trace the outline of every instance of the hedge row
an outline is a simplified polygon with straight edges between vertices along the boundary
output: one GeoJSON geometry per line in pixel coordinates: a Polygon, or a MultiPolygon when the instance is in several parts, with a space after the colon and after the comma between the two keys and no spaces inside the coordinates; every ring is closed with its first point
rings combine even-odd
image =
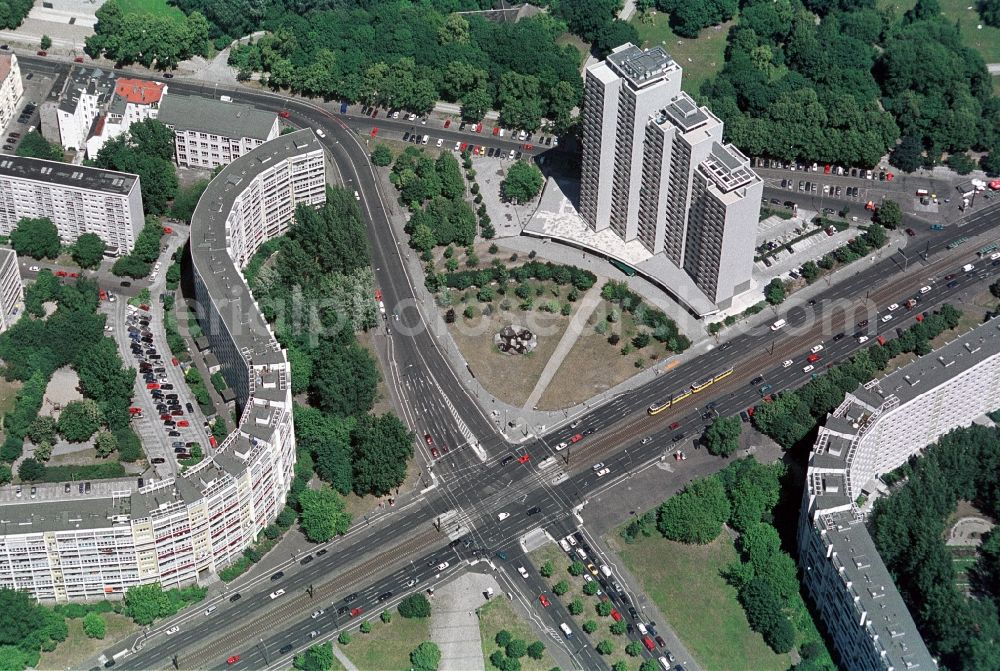
{"type": "Polygon", "coordinates": [[[589,290],[596,282],[596,275],[589,271],[572,265],[554,264],[550,262],[531,261],[510,269],[497,260],[489,269],[458,271],[444,274],[443,283],[446,287],[463,290],[472,286],[483,287],[495,282],[505,283],[512,279],[520,283],[532,278],[541,281],[551,280],[560,285],[571,284],[580,291],[589,290]]]}
{"type": "Polygon", "coordinates": [[[106,462],[101,464],[87,465],[72,465],[46,466],[42,477],[34,480],[38,482],[59,482],[119,478],[127,476],[124,466],[119,462],[106,462]]]}

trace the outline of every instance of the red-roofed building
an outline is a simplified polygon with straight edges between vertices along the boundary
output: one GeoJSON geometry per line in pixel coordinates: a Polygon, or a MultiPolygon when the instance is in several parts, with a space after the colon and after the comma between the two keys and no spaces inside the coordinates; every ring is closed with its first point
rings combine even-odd
{"type": "Polygon", "coordinates": [[[127,131],[131,124],[150,118],[157,118],[162,99],[166,96],[168,88],[165,83],[131,78],[118,78],[115,83],[115,89],[102,123],[95,127],[93,134],[87,141],[87,152],[89,157],[94,157],[106,141],[127,131]]]}

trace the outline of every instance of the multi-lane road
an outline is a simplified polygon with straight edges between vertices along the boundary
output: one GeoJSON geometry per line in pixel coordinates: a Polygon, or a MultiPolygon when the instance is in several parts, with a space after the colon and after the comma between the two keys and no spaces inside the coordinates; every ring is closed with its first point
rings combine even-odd
{"type": "MultiPolygon", "coordinates": [[[[411,288],[423,279],[410,277],[402,258],[405,242],[394,237],[384,202],[393,194],[382,194],[358,131],[369,123],[361,118],[341,119],[328,107],[260,92],[210,90],[265,109],[289,111],[292,122],[326,130],[325,144],[343,180],[356,187],[368,223],[376,278],[388,307],[405,307],[382,349],[393,392],[411,426],[420,434],[433,427],[436,441],[458,447],[477,440],[488,458],[482,462],[471,449],[455,449],[435,466],[438,487],[372,522],[358,525],[303,564],[296,557],[278,580],[259,575],[239,584],[240,600],[231,601],[232,591],[151,631],[139,651],[124,661],[125,668],[166,668],[177,653],[184,668],[222,665],[229,654],[240,654],[249,667],[287,665],[289,653],[280,652],[287,644],[298,650],[309,642],[303,636],[314,629],[327,638],[348,619],[336,614],[349,594],[359,594],[350,604],[376,613],[414,589],[445,578],[466,562],[491,558],[499,567],[518,560],[518,539],[529,529],[546,528],[556,537],[576,527],[571,511],[635,470],[659,460],[700,432],[702,409],[713,400],[720,415],[732,414],[760,399],[745,382],[760,373],[776,391],[808,380],[800,362],[811,345],[826,341],[825,362],[839,361],[860,346],[852,336],[856,320],[869,319],[868,331],[890,331],[915,315],[903,312],[886,325],[878,321],[878,308],[914,295],[920,286],[932,283],[920,310],[950,299],[981,279],[979,271],[959,276],[950,288],[939,278],[959,268],[974,254],[976,240],[956,250],[945,250],[952,234],[928,239],[926,262],[911,250],[908,257],[887,250],[884,261],[859,263],[856,274],[827,290],[817,304],[783,311],[790,325],[777,333],[764,327],[737,335],[691,362],[659,376],[645,386],[595,407],[579,419],[578,429],[558,428],[517,450],[530,455],[528,462],[498,463],[513,449],[502,439],[441,354],[431,330],[424,326],[411,288]],[[684,404],[651,418],[644,408],[686,387],[694,381],[733,365],[737,372],[684,404]],[[557,454],[554,445],[585,429],[594,433],[557,454]],[[599,479],[590,466],[600,460],[612,471],[599,479]],[[448,547],[454,536],[469,538],[472,547],[448,547]],[[438,530],[433,522],[449,511],[453,515],[438,530]],[[537,468],[550,455],[558,461],[548,469],[537,468]],[[688,433],[683,442],[671,442],[679,430],[688,433]],[[308,615],[320,607],[327,611],[315,620],[308,615]],[[781,361],[792,358],[796,365],[782,369],[781,361]],[[169,637],[163,632],[174,625],[181,629],[169,637]],[[268,595],[279,588],[286,592],[273,600],[268,595]],[[450,568],[440,572],[435,567],[447,560],[450,568]],[[840,331],[848,335],[837,341],[829,340],[840,331]],[[675,431],[668,428],[675,420],[683,425],[675,431]]],[[[983,208],[965,219],[960,233],[971,238],[988,233],[1000,220],[1000,211],[983,208]]],[[[698,463],[711,461],[703,452],[693,452],[668,477],[675,487],[685,482],[698,463]]],[[[570,652],[581,668],[601,668],[607,665],[587,647],[570,652]]],[[[69,66],[23,55],[22,68],[59,72],[69,66]]],[[[207,87],[174,79],[170,85],[176,93],[209,94],[207,87]]],[[[434,132],[447,141],[468,140],[468,134],[443,128],[434,132]]],[[[514,147],[519,143],[490,136],[488,144],[514,147]]],[[[407,127],[410,123],[382,119],[379,125],[407,127]]]]}

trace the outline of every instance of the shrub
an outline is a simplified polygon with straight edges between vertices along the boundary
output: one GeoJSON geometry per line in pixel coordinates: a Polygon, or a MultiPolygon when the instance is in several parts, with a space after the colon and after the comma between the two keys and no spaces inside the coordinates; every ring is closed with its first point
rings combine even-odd
{"type": "Polygon", "coordinates": [[[594,633],[598,628],[598,624],[595,620],[591,619],[583,623],[582,627],[585,633],[590,634],[594,633]]]}
{"type": "Polygon", "coordinates": [[[431,606],[429,600],[422,594],[416,593],[408,596],[401,601],[398,607],[399,614],[403,617],[410,619],[415,618],[425,618],[430,616],[431,612],[431,606]]]}

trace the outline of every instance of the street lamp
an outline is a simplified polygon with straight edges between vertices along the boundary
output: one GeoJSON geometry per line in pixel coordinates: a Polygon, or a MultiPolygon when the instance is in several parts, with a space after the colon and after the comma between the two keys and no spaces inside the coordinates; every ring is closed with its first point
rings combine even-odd
{"type": "Polygon", "coordinates": [[[265,663],[265,664],[269,664],[269,659],[268,661],[267,654],[266,645],[264,642],[263,637],[260,637],[260,641],[259,644],[261,648],[265,663]]]}

